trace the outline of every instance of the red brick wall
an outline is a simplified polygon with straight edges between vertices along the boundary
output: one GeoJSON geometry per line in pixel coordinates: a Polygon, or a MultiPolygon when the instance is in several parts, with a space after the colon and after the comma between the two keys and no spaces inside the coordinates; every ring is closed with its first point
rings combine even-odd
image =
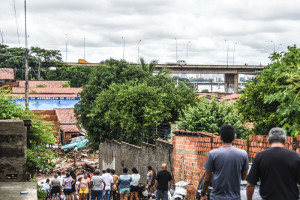
{"type": "Polygon", "coordinates": [[[1,82],[0,85],[0,87],[5,86],[10,87],[8,88],[12,89],[12,87],[18,87],[19,86],[19,82],[1,82]]]}
{"type": "MultiPolygon", "coordinates": [[[[206,137],[201,137],[200,133],[197,136],[177,134],[173,138],[173,174],[175,183],[182,180],[186,181],[190,181],[193,185],[187,187],[188,192],[187,197],[189,199],[195,199],[195,195],[196,189],[201,178],[204,173],[204,167],[208,153],[211,150],[219,147],[222,145],[221,141],[219,137],[214,138],[206,137]]],[[[232,144],[236,147],[244,150],[248,152],[250,163],[257,153],[264,149],[268,147],[268,137],[260,135],[250,135],[248,140],[235,140],[232,144]]],[[[300,136],[296,138],[287,137],[286,144],[286,148],[297,150],[298,154],[300,151],[300,136]]]]}

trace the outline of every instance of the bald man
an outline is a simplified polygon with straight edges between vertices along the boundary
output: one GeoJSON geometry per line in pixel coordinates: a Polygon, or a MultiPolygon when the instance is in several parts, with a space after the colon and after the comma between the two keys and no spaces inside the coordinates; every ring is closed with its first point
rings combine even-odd
{"type": "Polygon", "coordinates": [[[154,189],[157,185],[156,198],[156,200],[161,200],[159,199],[166,200],[168,199],[168,190],[171,186],[171,182],[172,178],[171,174],[168,170],[167,172],[167,164],[162,164],[162,170],[158,172],[156,178],[154,186],[154,189]]]}

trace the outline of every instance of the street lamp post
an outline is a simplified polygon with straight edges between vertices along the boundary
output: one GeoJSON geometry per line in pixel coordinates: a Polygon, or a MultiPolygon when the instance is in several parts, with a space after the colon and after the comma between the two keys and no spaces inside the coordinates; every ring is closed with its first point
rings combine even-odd
{"type": "Polygon", "coordinates": [[[178,60],[177,51],[177,39],[175,37],[176,45],[176,64],[178,60]]]}
{"type": "Polygon", "coordinates": [[[85,59],[85,42],[86,38],[84,38],[84,61],[85,59]]]}
{"type": "Polygon", "coordinates": [[[273,43],[274,49],[274,54],[275,52],[275,42],[271,41],[269,42],[273,43]]]}
{"type": "Polygon", "coordinates": [[[279,49],[282,44],[279,44],[278,47],[277,51],[279,54],[279,49]]]}
{"type": "Polygon", "coordinates": [[[229,41],[227,40],[224,41],[227,42],[227,68],[228,66],[228,60],[229,46],[229,41]]]}
{"type": "Polygon", "coordinates": [[[138,60],[137,64],[139,64],[139,45],[141,41],[140,39],[138,42],[138,60]]]}
{"type": "Polygon", "coordinates": [[[187,45],[186,49],[187,47],[187,64],[188,62],[188,47],[190,43],[190,41],[188,41],[186,47],[187,45]]]}
{"type": "Polygon", "coordinates": [[[125,39],[126,38],[122,37],[123,41],[123,61],[125,57],[125,39]]]}
{"type": "Polygon", "coordinates": [[[235,51],[235,47],[237,43],[234,44],[233,55],[233,66],[234,64],[234,57],[235,51]]]}
{"type": "Polygon", "coordinates": [[[68,46],[68,34],[65,34],[66,38],[66,58],[65,62],[67,62],[68,46]]]}

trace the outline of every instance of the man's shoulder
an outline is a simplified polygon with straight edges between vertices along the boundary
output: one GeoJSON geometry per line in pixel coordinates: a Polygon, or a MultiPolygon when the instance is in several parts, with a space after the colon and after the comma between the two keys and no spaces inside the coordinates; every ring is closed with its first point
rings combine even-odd
{"type": "Polygon", "coordinates": [[[295,156],[295,157],[300,159],[300,157],[298,153],[296,151],[288,149],[281,147],[271,147],[269,148],[268,148],[258,153],[257,154],[257,155],[262,156],[270,154],[275,154],[280,155],[281,153],[286,154],[288,154],[290,156],[295,156]]]}
{"type": "Polygon", "coordinates": [[[213,155],[214,154],[220,154],[228,150],[226,148],[230,148],[231,151],[234,151],[243,155],[247,155],[247,152],[245,150],[241,149],[238,148],[233,146],[229,147],[225,147],[225,148],[222,146],[221,147],[211,150],[209,153],[213,155]]]}
{"type": "Polygon", "coordinates": [[[244,155],[248,155],[246,151],[244,150],[233,146],[233,148],[236,152],[240,152],[239,153],[244,155]]]}

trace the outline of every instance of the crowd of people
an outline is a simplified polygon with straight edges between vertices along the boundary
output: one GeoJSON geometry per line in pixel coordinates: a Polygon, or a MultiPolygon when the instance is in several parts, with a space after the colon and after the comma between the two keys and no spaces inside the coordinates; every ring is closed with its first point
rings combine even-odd
{"type": "MultiPolygon", "coordinates": [[[[123,168],[123,172],[120,176],[116,175],[115,169],[106,169],[101,172],[98,168],[94,172],[92,169],[82,170],[76,174],[71,168],[67,170],[63,178],[61,172],[57,172],[51,180],[47,178],[46,182],[41,185],[41,189],[47,192],[49,197],[53,200],[104,200],[116,200],[117,190],[119,191],[120,199],[129,200],[127,199],[134,200],[132,199],[139,200],[138,192],[140,177],[138,170],[134,167],[131,171],[130,175],[127,168],[123,168]]],[[[155,173],[151,166],[148,166],[147,185],[148,191],[154,185],[155,177],[155,173]]]]}
{"type": "MultiPolygon", "coordinates": [[[[270,148],[257,153],[249,173],[249,159],[246,151],[234,147],[232,143],[235,138],[235,130],[233,126],[229,125],[223,125],[220,130],[220,134],[223,145],[219,148],[210,151],[207,158],[205,166],[205,175],[203,187],[201,189],[201,200],[207,200],[207,191],[210,184],[212,184],[213,188],[210,194],[210,199],[213,200],[219,199],[240,200],[240,184],[241,180],[247,180],[247,199],[252,200],[255,185],[260,181],[260,196],[265,200],[296,200],[300,197],[297,184],[300,184],[300,155],[294,151],[285,148],[286,132],[281,128],[274,128],[269,131],[269,140],[270,148]]],[[[53,200],[60,200],[64,199],[69,200],[77,200],[77,194],[79,194],[79,200],[112,200],[116,200],[116,190],[119,194],[120,200],[134,199],[139,200],[138,192],[140,176],[137,169],[133,167],[130,175],[127,168],[123,168],[123,173],[117,177],[114,169],[105,169],[100,176],[100,169],[94,171],[90,170],[82,170],[77,174],[71,170],[66,171],[66,175],[63,179],[60,173],[55,174],[52,180],[47,180],[43,189],[49,192],[53,200]]],[[[156,189],[156,200],[168,200],[167,192],[171,187],[172,176],[167,170],[167,165],[163,163],[162,170],[156,174],[152,167],[148,165],[147,184],[148,193],[152,187],[156,189]]]]}

